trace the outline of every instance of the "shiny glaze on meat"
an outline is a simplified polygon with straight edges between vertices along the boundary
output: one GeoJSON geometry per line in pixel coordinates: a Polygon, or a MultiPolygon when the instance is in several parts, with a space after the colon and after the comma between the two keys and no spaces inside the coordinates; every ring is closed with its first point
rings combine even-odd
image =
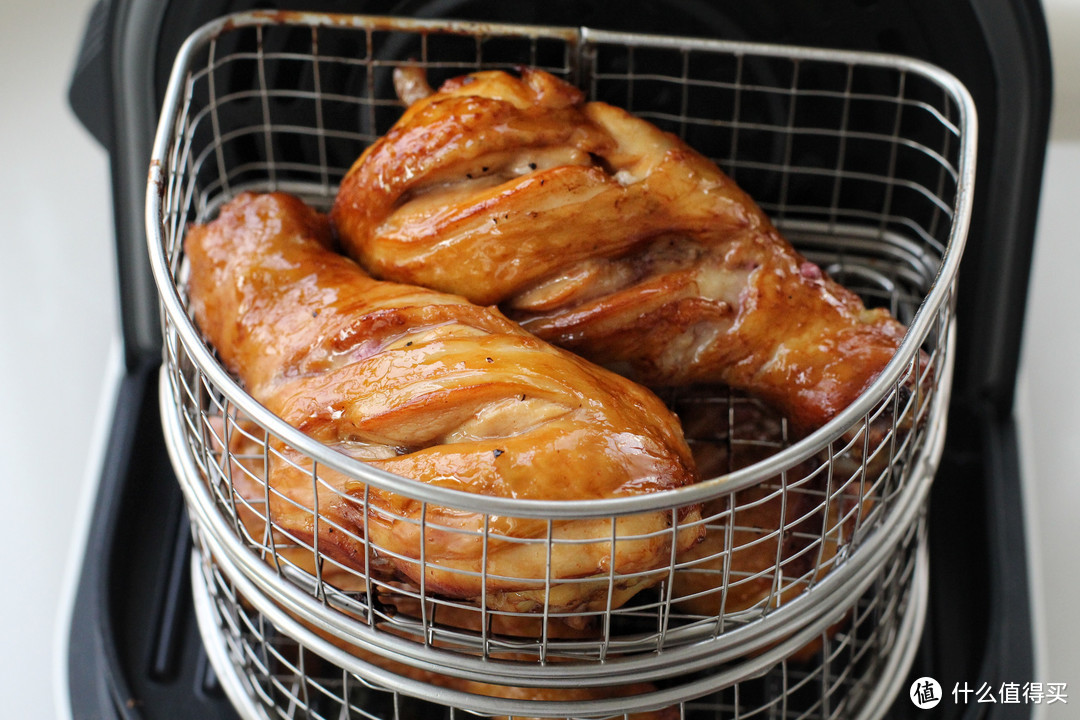
{"type": "Polygon", "coordinates": [[[438,92],[413,102],[396,125],[360,157],[344,179],[331,215],[344,248],[375,276],[461,294],[480,304],[495,303],[532,333],[653,386],[719,381],[766,399],[803,431],[817,428],[853,401],[877,376],[896,351],[906,329],[884,309],[871,309],[793,249],[749,196],[711,162],[678,139],[610,104],[584,101],[582,92],[542,71],[525,69],[519,77],[496,71],[477,73],[446,82],[438,92]]]}
{"type": "MultiPolygon", "coordinates": [[[[536,339],[493,309],[476,306],[457,296],[372,279],[350,260],[332,251],[328,220],[290,195],[242,195],[223,207],[216,221],[189,229],[185,249],[190,262],[189,296],[196,322],[223,361],[256,400],[299,430],[343,453],[400,476],[478,494],[557,501],[584,500],[654,492],[693,483],[697,477],[677,420],[654,395],[629,381],[536,339]]],[[[270,512],[276,524],[305,543],[316,537],[312,508],[319,503],[319,550],[360,573],[369,570],[362,540],[368,536],[380,561],[429,591],[464,598],[479,598],[486,589],[489,607],[531,610],[544,602],[548,525],[546,520],[484,515],[462,508],[441,507],[380,490],[322,467],[313,490],[311,461],[277,442],[267,473],[273,492],[270,512]],[[479,535],[486,526],[491,538],[485,551],[479,535]]],[[[671,512],[652,512],[620,518],[554,522],[550,531],[555,540],[583,539],[580,544],[556,544],[551,557],[552,586],[548,600],[551,611],[607,604],[608,573],[637,573],[667,566],[671,550],[671,512]],[[597,577],[596,583],[560,583],[561,579],[597,577]],[[611,543],[612,534],[643,536],[611,543]]],[[[614,583],[616,604],[664,577],[665,572],[614,583]]],[[[698,541],[697,527],[675,532],[680,549],[698,541]]],[[[697,518],[697,508],[684,509],[682,520],[697,518]]]]}

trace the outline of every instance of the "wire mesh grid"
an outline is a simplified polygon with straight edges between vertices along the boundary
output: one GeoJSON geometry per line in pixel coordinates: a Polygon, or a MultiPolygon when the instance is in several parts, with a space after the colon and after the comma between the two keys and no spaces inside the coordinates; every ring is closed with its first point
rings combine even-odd
{"type": "Polygon", "coordinates": [[[921,67],[905,67],[902,61],[882,62],[827,52],[793,52],[781,61],[764,49],[720,44],[701,47],[679,41],[643,48],[621,33],[586,32],[591,95],[624,107],[687,140],[690,145],[707,153],[781,224],[791,218],[818,220],[833,231],[846,222],[912,237],[926,246],[916,253],[933,268],[940,262],[950,225],[957,220],[956,192],[962,179],[959,159],[966,131],[961,106],[951,94],[956,91],[921,67]]]}
{"type": "Polygon", "coordinates": [[[490,672],[491,662],[513,662],[533,684],[553,683],[551,662],[586,685],[601,683],[615,658],[678,673],[672,649],[713,639],[710,662],[718,663],[770,641],[762,622],[823,604],[827,582],[861,552],[895,540],[920,479],[935,466],[951,357],[952,290],[966,223],[973,121],[961,90],[931,68],[895,58],[564,29],[255,13],[225,20],[203,30],[182,50],[165,105],[148,195],[149,248],[163,303],[166,413],[175,413],[178,455],[224,527],[255,567],[271,568],[279,599],[307,596],[305,608],[337,636],[458,674],[490,672]],[[222,368],[188,317],[182,245],[188,223],[206,221],[224,201],[244,189],[287,190],[325,208],[351,162],[402,112],[391,82],[394,68],[421,64],[433,81],[478,68],[540,66],[673,131],[714,159],[760,202],[802,252],[874,305],[886,306],[911,329],[895,360],[863,397],[810,438],[791,438],[786,423],[755,401],[716,387],[683,388],[663,398],[679,413],[706,482],[679,491],[566,504],[461,494],[387,475],[315,443],[265,411],[222,368]],[[706,540],[685,551],[683,538],[703,532],[706,540]],[[578,558],[591,559],[590,572],[581,572],[578,558]],[[460,563],[441,551],[459,548],[460,563]]]}
{"type": "Polygon", "coordinates": [[[669,683],[643,683],[587,689],[533,689],[463,680],[409,667],[366,654],[311,626],[284,621],[280,627],[263,611],[275,605],[243,582],[236,583],[238,569],[220,562],[201,543],[193,568],[200,626],[217,673],[236,696],[232,699],[247,717],[392,719],[420,717],[553,717],[722,720],[741,718],[796,720],[881,717],[886,711],[898,679],[905,677],[921,627],[926,597],[922,523],[914,523],[862,590],[813,626],[776,644],[753,665],[720,668],[685,678],[687,690],[669,683]],[[365,661],[388,675],[367,675],[365,661]]]}

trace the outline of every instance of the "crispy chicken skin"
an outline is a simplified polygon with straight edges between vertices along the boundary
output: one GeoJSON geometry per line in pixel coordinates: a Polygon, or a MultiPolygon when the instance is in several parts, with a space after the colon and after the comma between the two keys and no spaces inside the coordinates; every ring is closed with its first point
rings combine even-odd
{"type": "MultiPolygon", "coordinates": [[[[224,362],[256,400],[302,432],[343,453],[400,476],[479,494],[560,502],[648,493],[691,484],[697,477],[677,420],[654,395],[629,381],[536,339],[493,309],[476,306],[457,296],[372,279],[353,262],[332,251],[329,221],[292,196],[242,194],[224,207],[215,221],[190,228],[184,247],[190,262],[189,296],[196,323],[224,362]]],[[[303,543],[317,542],[323,555],[364,573],[370,559],[391,565],[398,574],[436,594],[485,600],[492,609],[532,610],[546,602],[551,612],[607,606],[609,589],[616,605],[664,577],[671,550],[673,513],[660,511],[625,517],[553,522],[483,514],[421,502],[360,483],[324,467],[277,443],[272,445],[267,473],[272,492],[269,512],[276,525],[303,543]],[[545,592],[548,532],[555,541],[550,559],[551,594],[545,592]],[[377,558],[363,551],[368,538],[377,558]],[[490,538],[485,551],[481,537],[485,527],[490,538]]],[[[677,550],[698,541],[698,526],[677,528],[677,550]]],[[[697,509],[683,509],[680,522],[698,519],[697,509]]]]}
{"type": "Polygon", "coordinates": [[[448,81],[435,93],[423,98],[418,81],[400,83],[415,100],[388,134],[368,148],[345,176],[331,215],[345,250],[377,277],[459,293],[480,304],[495,303],[530,332],[649,385],[683,385],[695,382],[722,382],[767,400],[804,432],[820,426],[855,399],[890,361],[907,329],[882,309],[871,309],[792,248],[748,195],[710,161],[674,136],[609,104],[585,101],[581,91],[542,71],[525,69],[519,77],[499,71],[481,72],[448,81]]]}

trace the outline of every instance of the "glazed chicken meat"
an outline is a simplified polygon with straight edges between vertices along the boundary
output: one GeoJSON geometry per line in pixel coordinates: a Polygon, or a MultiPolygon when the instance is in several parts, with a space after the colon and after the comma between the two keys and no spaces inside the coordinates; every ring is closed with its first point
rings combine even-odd
{"type": "Polygon", "coordinates": [[[519,76],[499,71],[479,72],[448,81],[428,95],[419,79],[406,77],[399,87],[412,102],[393,128],[364,152],[344,178],[331,214],[345,250],[376,277],[460,294],[479,304],[496,304],[531,333],[653,387],[721,382],[766,400],[803,433],[818,428],[862,393],[892,358],[907,329],[884,309],[872,309],[792,248],[753,200],[713,163],[673,135],[604,102],[586,102],[581,91],[543,71],[526,69],[519,76]]]}
{"type": "MultiPolygon", "coordinates": [[[[223,207],[215,221],[188,229],[185,250],[190,263],[189,297],[196,323],[223,362],[257,401],[298,430],[343,454],[395,475],[474,494],[560,502],[652,493],[688,485],[698,477],[676,418],[654,395],[634,383],[535,338],[494,309],[481,307],[455,295],[372,279],[352,261],[333,251],[328,219],[292,196],[242,194],[223,207]]],[[[275,439],[266,450],[267,515],[276,530],[356,574],[388,572],[436,594],[486,603],[489,608],[528,612],[545,604],[552,613],[619,604],[635,593],[664,579],[672,551],[686,549],[700,538],[697,507],[608,518],[556,521],[483,514],[465,507],[443,507],[387,491],[321,465],[275,439]]]]}

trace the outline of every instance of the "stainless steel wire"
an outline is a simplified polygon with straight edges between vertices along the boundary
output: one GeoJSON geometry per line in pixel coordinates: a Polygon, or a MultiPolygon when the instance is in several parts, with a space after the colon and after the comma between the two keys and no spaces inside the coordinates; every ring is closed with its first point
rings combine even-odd
{"type": "MultiPolygon", "coordinates": [[[[428,672],[399,674],[401,667],[386,663],[367,664],[339,643],[326,643],[324,635],[278,611],[276,604],[245,581],[239,569],[219,559],[197,531],[198,549],[192,567],[199,627],[214,667],[234,704],[246,718],[284,717],[371,718],[391,720],[431,715],[442,717],[520,717],[626,718],[659,706],[656,717],[679,717],[689,720],[716,720],[732,718],[768,718],[810,720],[838,718],[866,720],[883,716],[911,664],[924,619],[927,597],[925,548],[921,523],[915,523],[862,589],[821,619],[756,658],[710,672],[706,683],[631,688],[641,694],[615,695],[606,702],[557,700],[557,692],[533,697],[526,691],[503,692],[475,683],[460,683],[428,672]]],[[[501,682],[515,682],[510,675],[501,682]]]]}
{"type": "Polygon", "coordinates": [[[453,675],[492,679],[512,670],[530,686],[554,686],[567,676],[584,686],[602,685],[615,675],[646,682],[729,663],[823,617],[836,600],[872,575],[911,524],[940,456],[952,363],[953,293],[969,215],[976,124],[970,99],[956,80],[933,66],[900,57],[561,28],[257,12],[223,18],[192,35],[177,57],[155,146],[147,198],[148,243],[165,327],[162,404],[172,456],[194,514],[259,591],[339,640],[453,675]],[[291,191],[324,208],[350,164],[401,112],[390,77],[394,67],[421,64],[434,82],[475,68],[543,67],[678,134],[714,159],[755,196],[800,250],[874,305],[888,306],[910,329],[895,359],[864,394],[826,426],[804,438],[790,437],[785,422],[759,403],[717,387],[683,388],[663,398],[678,411],[709,481],[656,495],[558,503],[471,495],[383,473],[321,445],[267,412],[228,374],[202,340],[187,311],[182,244],[187,224],[208,220],[220,204],[243,189],[291,191]],[[543,606],[535,613],[499,609],[465,598],[444,597],[379,569],[387,559],[416,566],[418,578],[440,562],[423,551],[406,555],[371,540],[371,517],[400,523],[422,538],[431,533],[482,546],[483,562],[477,571],[440,567],[483,585],[512,581],[550,598],[552,555],[598,546],[613,555],[639,543],[670,542],[682,509],[701,504],[708,545],[650,570],[560,580],[565,586],[598,592],[601,601],[586,609],[543,606]],[[347,527],[313,507],[300,507],[273,485],[273,468],[289,466],[308,473],[315,498],[328,490],[320,472],[345,472],[361,489],[335,499],[352,504],[360,521],[347,527]],[[361,567],[338,561],[279,523],[274,507],[300,509],[365,550],[361,567]],[[488,569],[488,554],[505,541],[535,547],[549,559],[546,573],[528,577],[497,576],[488,569]],[[655,511],[671,514],[670,528],[645,535],[620,535],[618,519],[655,511]],[[418,517],[391,516],[368,500],[371,487],[392,492],[422,507],[418,517]],[[496,518],[538,522],[541,530],[531,537],[496,537],[490,530],[496,518]],[[584,518],[610,525],[602,538],[562,536],[562,523],[584,518]],[[477,516],[473,530],[429,519],[435,506],[477,516]],[[652,586],[623,603],[618,589],[636,583],[652,586]]]}

